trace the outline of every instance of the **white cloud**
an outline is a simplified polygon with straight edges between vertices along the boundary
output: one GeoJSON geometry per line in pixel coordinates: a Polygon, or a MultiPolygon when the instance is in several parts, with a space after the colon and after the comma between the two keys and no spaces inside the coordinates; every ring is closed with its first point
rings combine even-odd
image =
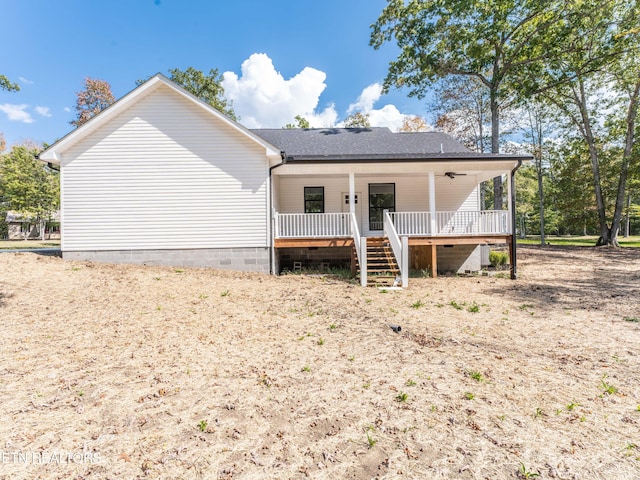
{"type": "Polygon", "coordinates": [[[71,112],[71,108],[69,107],[64,107],[64,109],[62,109],[66,112],[71,112]]]}
{"type": "Polygon", "coordinates": [[[347,114],[351,114],[360,111],[367,113],[372,110],[374,105],[380,98],[382,94],[382,85],[378,83],[375,83],[364,88],[362,92],[355,103],[349,105],[347,112],[347,114]]]}
{"type": "MultiPolygon", "coordinates": [[[[233,102],[234,111],[240,118],[240,122],[248,128],[280,128],[289,123],[293,123],[295,115],[300,115],[309,121],[311,127],[325,127],[342,126],[342,122],[338,123],[338,113],[333,103],[319,110],[320,97],[326,88],[326,73],[311,67],[306,67],[293,77],[286,79],[276,70],[270,57],[263,53],[255,53],[242,63],[240,76],[230,71],[224,72],[222,83],[227,98],[233,102]]],[[[394,131],[401,127],[406,117],[413,116],[401,113],[394,105],[389,104],[377,109],[373,108],[382,96],[382,84],[373,83],[362,90],[357,100],[348,107],[347,116],[359,111],[369,115],[371,125],[375,127],[387,127],[394,131]]]]}
{"type": "Polygon", "coordinates": [[[317,110],[320,96],[326,87],[326,73],[307,66],[299,73],[289,79],[285,79],[275,68],[271,60],[266,54],[255,53],[242,63],[240,77],[233,72],[224,72],[222,82],[226,97],[232,101],[234,110],[240,118],[241,123],[249,128],[279,128],[293,121],[296,115],[300,115],[307,119],[313,127],[333,126],[337,119],[337,113],[334,106],[330,105],[320,111],[317,110]]]}
{"type": "Polygon", "coordinates": [[[389,104],[385,105],[381,108],[375,110],[374,105],[379,101],[382,96],[382,85],[379,83],[374,83],[364,88],[355,103],[350,104],[347,110],[347,114],[352,114],[357,112],[361,112],[369,116],[369,120],[372,127],[387,127],[393,131],[399,130],[403,125],[406,118],[416,116],[401,113],[395,105],[389,104]]]}
{"type": "Polygon", "coordinates": [[[17,121],[25,123],[33,123],[34,121],[30,114],[25,110],[30,106],[26,104],[0,104],[0,111],[4,112],[7,116],[10,121],[17,121]]]}
{"type": "Polygon", "coordinates": [[[40,115],[46,117],[51,117],[52,115],[49,107],[37,106],[36,106],[34,110],[40,115]]]}
{"type": "Polygon", "coordinates": [[[19,78],[18,76],[19,81],[24,84],[28,84],[29,85],[34,84],[34,82],[25,78],[25,77],[20,76],[19,78]]]}

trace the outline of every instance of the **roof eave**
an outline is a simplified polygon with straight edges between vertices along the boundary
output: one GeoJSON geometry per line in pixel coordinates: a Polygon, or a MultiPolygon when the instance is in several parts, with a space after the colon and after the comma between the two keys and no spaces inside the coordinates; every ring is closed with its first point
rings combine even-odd
{"type": "Polygon", "coordinates": [[[520,161],[525,162],[533,160],[533,156],[523,155],[485,154],[475,154],[471,155],[462,153],[460,154],[406,155],[359,155],[355,156],[345,155],[326,156],[306,155],[295,155],[287,156],[286,163],[293,164],[337,163],[337,164],[360,163],[411,163],[450,162],[487,161],[520,161]]]}

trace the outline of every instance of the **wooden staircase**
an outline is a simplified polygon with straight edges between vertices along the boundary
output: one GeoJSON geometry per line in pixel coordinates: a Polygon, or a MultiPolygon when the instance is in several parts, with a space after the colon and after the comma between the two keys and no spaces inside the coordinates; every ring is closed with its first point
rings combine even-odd
{"type": "MultiPolygon", "coordinates": [[[[369,237],[367,240],[367,262],[368,284],[376,286],[393,286],[400,273],[399,267],[392,250],[391,246],[386,238],[382,237],[369,237]]],[[[360,276],[360,267],[358,264],[357,269],[357,275],[360,276]]]]}

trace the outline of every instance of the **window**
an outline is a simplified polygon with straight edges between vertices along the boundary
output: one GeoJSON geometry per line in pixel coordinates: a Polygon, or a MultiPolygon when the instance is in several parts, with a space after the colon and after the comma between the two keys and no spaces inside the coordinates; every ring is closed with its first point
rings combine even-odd
{"type": "Polygon", "coordinates": [[[324,213],[324,187],[304,187],[304,201],[305,213],[324,213]]]}

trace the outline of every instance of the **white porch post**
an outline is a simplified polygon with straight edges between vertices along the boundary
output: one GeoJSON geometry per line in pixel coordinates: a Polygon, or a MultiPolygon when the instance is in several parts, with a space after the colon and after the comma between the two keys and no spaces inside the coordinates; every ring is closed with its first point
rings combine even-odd
{"type": "Polygon", "coordinates": [[[355,175],[352,171],[349,174],[349,210],[352,217],[355,213],[355,175]]]}
{"type": "Polygon", "coordinates": [[[507,225],[508,233],[515,235],[514,227],[515,227],[512,223],[512,210],[514,207],[512,200],[512,187],[509,175],[507,175],[507,182],[508,191],[507,195],[508,201],[508,206],[507,225]]]}
{"type": "Polygon", "coordinates": [[[435,180],[435,174],[432,170],[428,174],[429,203],[430,219],[430,233],[432,236],[437,234],[436,229],[436,203],[435,180]]]}
{"type": "Polygon", "coordinates": [[[361,237],[360,242],[361,255],[360,258],[360,281],[362,287],[366,287],[368,278],[367,257],[367,237],[361,237]]]}
{"type": "Polygon", "coordinates": [[[408,288],[409,268],[409,244],[407,235],[401,238],[402,251],[401,257],[401,280],[403,288],[408,288]]]}

